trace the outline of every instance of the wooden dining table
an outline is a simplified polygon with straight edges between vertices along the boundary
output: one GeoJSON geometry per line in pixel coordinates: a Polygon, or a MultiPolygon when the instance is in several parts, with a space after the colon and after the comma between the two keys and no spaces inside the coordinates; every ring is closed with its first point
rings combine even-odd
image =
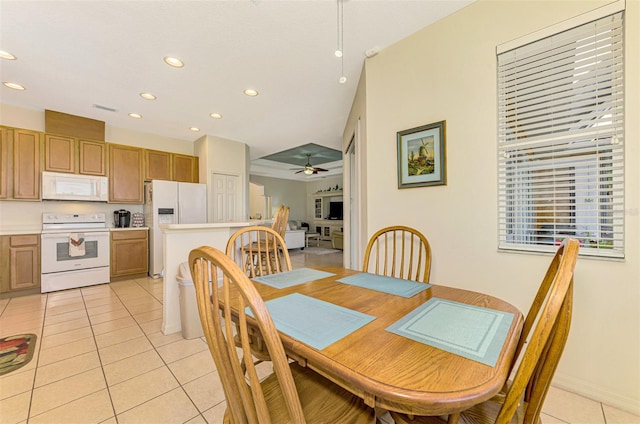
{"type": "Polygon", "coordinates": [[[522,313],[506,301],[486,294],[434,284],[430,288],[408,298],[338,282],[341,278],[358,274],[359,271],[341,268],[318,267],[314,269],[331,273],[331,276],[280,289],[254,281],[255,286],[265,301],[296,293],[376,317],[372,321],[324,348],[317,349],[279,330],[286,354],[302,365],[310,368],[363,399],[368,406],[417,415],[441,415],[459,412],[495,396],[506,382],[523,323],[522,313]],[[494,367],[385,330],[390,326],[434,297],[514,314],[494,367]]]}

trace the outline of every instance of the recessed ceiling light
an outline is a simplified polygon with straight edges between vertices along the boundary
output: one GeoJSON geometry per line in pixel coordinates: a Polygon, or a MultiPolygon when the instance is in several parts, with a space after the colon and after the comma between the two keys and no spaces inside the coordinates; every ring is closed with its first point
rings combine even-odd
{"type": "Polygon", "coordinates": [[[194,132],[198,132],[201,130],[197,127],[190,127],[189,129],[194,132]]]}
{"type": "Polygon", "coordinates": [[[254,97],[258,95],[258,91],[257,91],[253,89],[245,89],[244,92],[245,95],[252,97],[254,97]]]}
{"type": "Polygon", "coordinates": [[[17,90],[25,90],[25,87],[19,84],[10,82],[3,82],[4,85],[9,88],[17,90]]]}
{"type": "Polygon", "coordinates": [[[339,58],[340,58],[344,55],[343,54],[341,50],[336,50],[334,53],[335,56],[339,58]]]}
{"type": "Polygon", "coordinates": [[[346,83],[347,79],[345,76],[341,76],[339,79],[339,83],[343,84],[346,83]]]}
{"type": "Polygon", "coordinates": [[[15,56],[8,52],[1,50],[0,51],[0,58],[10,60],[16,60],[17,58],[15,56]]]}
{"type": "Polygon", "coordinates": [[[176,58],[167,56],[167,57],[164,58],[164,61],[169,65],[175,67],[180,68],[184,66],[184,63],[180,60],[176,58]]]}
{"type": "Polygon", "coordinates": [[[129,116],[133,118],[139,119],[143,116],[137,113],[129,113],[129,116]]]}
{"type": "Polygon", "coordinates": [[[218,113],[212,113],[211,112],[210,117],[216,119],[221,119],[222,117],[222,115],[218,113]]]}
{"type": "Polygon", "coordinates": [[[155,100],[156,98],[156,96],[150,93],[140,93],[140,96],[145,99],[148,100],[155,100]]]}

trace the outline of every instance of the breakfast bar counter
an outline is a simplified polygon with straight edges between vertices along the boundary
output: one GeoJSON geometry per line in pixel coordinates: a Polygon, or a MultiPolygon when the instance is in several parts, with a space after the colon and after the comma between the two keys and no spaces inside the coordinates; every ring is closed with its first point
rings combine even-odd
{"type": "Polygon", "coordinates": [[[192,224],[161,224],[160,228],[163,234],[164,260],[163,322],[161,331],[166,335],[181,331],[181,325],[179,295],[179,289],[177,281],[178,270],[181,263],[188,261],[188,257],[191,250],[204,245],[214,247],[220,250],[225,251],[228,238],[239,229],[246,226],[255,225],[255,222],[245,221],[237,221],[235,222],[192,224]]]}

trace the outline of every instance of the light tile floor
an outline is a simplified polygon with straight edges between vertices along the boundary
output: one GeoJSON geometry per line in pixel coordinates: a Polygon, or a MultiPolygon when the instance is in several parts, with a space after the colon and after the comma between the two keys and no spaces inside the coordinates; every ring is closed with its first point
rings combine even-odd
{"type": "MultiPolygon", "coordinates": [[[[0,423],[106,423],[220,423],[225,409],[224,395],[213,362],[203,338],[186,340],[178,333],[166,336],[161,333],[162,311],[162,281],[143,278],[80,289],[0,300],[0,336],[31,332],[38,336],[36,352],[28,365],[0,377],[0,423]]],[[[640,423],[640,417],[553,387],[545,404],[542,420],[546,424],[587,424],[640,423]]],[[[315,255],[307,251],[291,251],[293,267],[341,265],[341,253],[315,255]]]]}

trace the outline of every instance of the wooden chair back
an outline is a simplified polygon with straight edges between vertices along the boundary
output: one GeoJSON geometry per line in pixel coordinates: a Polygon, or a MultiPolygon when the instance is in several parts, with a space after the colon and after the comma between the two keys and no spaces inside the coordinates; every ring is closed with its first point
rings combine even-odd
{"type": "Polygon", "coordinates": [[[287,228],[287,225],[290,211],[290,207],[285,207],[284,205],[280,205],[277,210],[271,227],[274,230],[284,238],[285,232],[287,228]]]}
{"type": "Polygon", "coordinates": [[[431,251],[430,246],[425,236],[415,229],[404,226],[391,226],[379,230],[371,237],[365,251],[363,268],[364,272],[428,283],[431,266],[431,251]]]}
{"type": "Polygon", "coordinates": [[[578,240],[567,238],[557,251],[547,271],[525,321],[516,353],[515,359],[527,343],[522,359],[508,390],[495,423],[510,423],[524,394],[524,423],[537,423],[549,387],[565,345],[569,332],[572,310],[573,277],[579,249],[578,240]]]}
{"type": "Polygon", "coordinates": [[[234,233],[228,241],[226,248],[226,253],[250,278],[288,271],[292,269],[290,257],[286,245],[282,236],[275,230],[271,228],[262,226],[249,226],[241,229],[234,233]]]}
{"type": "Polygon", "coordinates": [[[199,313],[206,340],[215,363],[224,390],[230,421],[236,423],[270,423],[270,414],[257,371],[252,359],[247,321],[252,319],[246,312],[247,307],[253,315],[273,363],[273,367],[285,405],[292,422],[305,423],[303,411],[286,355],[277,331],[263,300],[247,276],[232,259],[213,247],[203,246],[190,252],[189,261],[195,289],[199,313]],[[237,335],[231,317],[231,304],[237,305],[237,317],[233,317],[239,327],[237,335]],[[237,349],[233,337],[239,337],[241,346],[237,349]],[[222,281],[222,287],[218,289],[217,284],[210,285],[209,281],[216,282],[222,281]]]}

